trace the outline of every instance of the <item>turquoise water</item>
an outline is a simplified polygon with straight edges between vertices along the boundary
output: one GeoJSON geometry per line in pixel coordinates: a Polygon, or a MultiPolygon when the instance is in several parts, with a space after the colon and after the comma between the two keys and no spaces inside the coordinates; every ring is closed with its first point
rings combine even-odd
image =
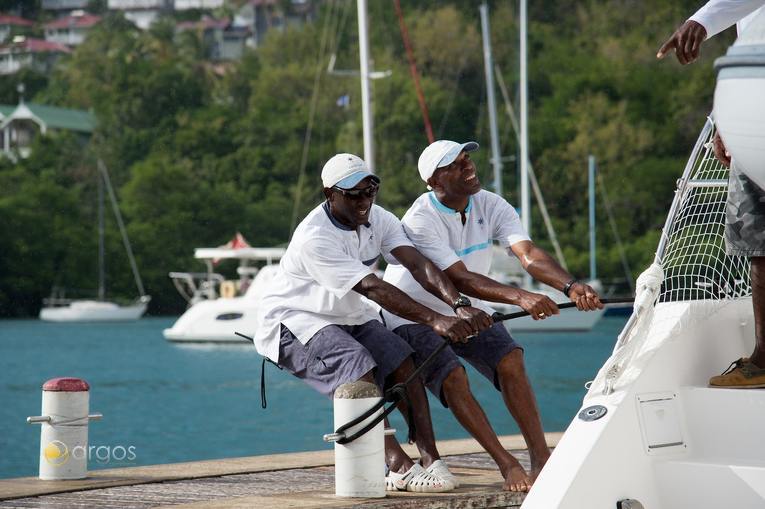
{"type": "MultiPolygon", "coordinates": [[[[37,475],[40,432],[39,425],[27,425],[25,417],[40,414],[40,387],[45,380],[63,375],[84,378],[91,386],[90,411],[104,414],[104,419],[91,423],[89,445],[102,447],[101,453],[91,459],[89,469],[153,464],[332,448],[322,441],[322,435],[332,431],[331,403],[296,379],[267,364],[268,409],[260,408],[260,358],[251,346],[182,346],[166,342],[160,332],[171,325],[175,318],[147,318],[131,324],[54,324],[31,320],[0,320],[0,478],[37,475]],[[132,448],[133,455],[125,455],[123,449],[132,448]]],[[[605,317],[590,333],[518,334],[517,338],[525,346],[527,369],[538,400],[546,431],[563,431],[579,407],[588,382],[609,354],[626,317],[605,317]]],[[[498,434],[519,433],[493,386],[468,367],[473,389],[498,434]]],[[[467,436],[448,411],[431,397],[431,409],[438,439],[462,438],[467,436]]],[[[406,428],[397,412],[390,421],[404,441],[406,428]]]]}

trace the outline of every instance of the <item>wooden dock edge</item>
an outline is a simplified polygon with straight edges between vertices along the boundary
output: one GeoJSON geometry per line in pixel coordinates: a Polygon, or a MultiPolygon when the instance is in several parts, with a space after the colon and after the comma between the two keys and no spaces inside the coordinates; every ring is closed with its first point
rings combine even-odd
{"type": "MultiPolygon", "coordinates": [[[[111,487],[145,484],[271,471],[330,466],[334,464],[334,454],[332,448],[327,450],[267,455],[144,466],[95,470],[88,473],[89,477],[79,480],[57,481],[46,481],[33,477],[16,478],[0,480],[0,500],[7,500],[19,498],[89,490],[111,487]]],[[[484,451],[474,439],[462,439],[438,441],[438,449],[442,456],[447,456],[476,453],[484,451]]],[[[504,447],[509,450],[525,449],[526,445],[521,435],[509,435],[499,437],[504,447]]],[[[562,436],[560,432],[546,433],[547,444],[551,447],[555,447],[562,436]]],[[[416,447],[406,443],[403,448],[413,459],[419,456],[416,447]]]]}

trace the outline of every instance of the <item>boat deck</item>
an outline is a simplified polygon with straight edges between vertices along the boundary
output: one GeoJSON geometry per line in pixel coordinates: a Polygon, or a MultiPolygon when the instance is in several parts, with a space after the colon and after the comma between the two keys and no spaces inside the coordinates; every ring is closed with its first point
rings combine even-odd
{"type": "MultiPolygon", "coordinates": [[[[96,507],[113,509],[161,507],[186,508],[222,508],[257,507],[262,509],[299,507],[304,508],[347,507],[374,508],[472,508],[519,507],[526,496],[502,491],[502,479],[495,464],[473,439],[439,441],[439,450],[449,466],[462,482],[461,488],[442,494],[389,493],[387,497],[378,499],[339,498],[334,495],[334,455],[332,450],[113,469],[91,471],[87,479],[72,481],[43,481],[33,477],[0,480],[0,508],[27,508],[31,507],[62,508],[96,507]]],[[[503,444],[529,469],[528,456],[522,436],[514,435],[500,438],[503,444]]],[[[551,446],[556,445],[561,433],[549,433],[546,438],[551,446]]],[[[412,457],[416,457],[416,449],[409,445],[404,447],[412,457]]]]}

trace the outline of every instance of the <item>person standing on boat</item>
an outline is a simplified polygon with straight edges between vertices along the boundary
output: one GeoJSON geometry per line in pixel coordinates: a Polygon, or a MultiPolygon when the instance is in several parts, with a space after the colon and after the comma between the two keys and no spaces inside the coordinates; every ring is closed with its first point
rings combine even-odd
{"type": "MultiPolygon", "coordinates": [[[[731,256],[748,256],[751,264],[750,273],[755,330],[755,349],[750,356],[734,361],[723,374],[712,377],[709,382],[712,387],[745,388],[765,388],[765,192],[746,176],[727,151],[720,133],[716,132],[713,141],[714,154],[723,165],[730,168],[725,231],[726,251],[731,256]]],[[[702,42],[737,23],[738,33],[742,33],[748,23],[765,9],[765,0],[711,0],[686,21],[662,46],[657,53],[657,58],[662,58],[673,49],[679,62],[684,65],[695,61],[699,55],[702,42]]]]}
{"type": "MultiPolygon", "coordinates": [[[[369,171],[363,160],[353,154],[337,154],[326,163],[321,174],[326,201],[312,210],[297,228],[280,264],[279,273],[269,285],[258,309],[258,328],[253,336],[257,351],[328,397],[342,384],[361,380],[373,383],[382,388],[405,381],[415,368],[411,346],[385,328],[376,309],[364,297],[397,314],[430,327],[451,341],[463,341],[491,325],[492,319],[485,312],[469,306],[460,307],[456,315],[444,316],[416,302],[400,290],[376,277],[370,266],[382,255],[390,263],[399,263],[411,270],[419,282],[449,306],[462,298],[449,279],[413,247],[395,216],[374,203],[381,180],[369,171]]],[[[388,489],[437,492],[455,488],[436,448],[427,397],[419,377],[407,390],[416,431],[416,442],[421,455],[420,463],[414,463],[404,452],[394,437],[385,437],[386,460],[390,471],[385,483],[388,489]]]]}
{"type": "MultiPolygon", "coordinates": [[[[525,270],[536,279],[562,291],[583,311],[603,308],[598,295],[590,286],[575,279],[547,253],[532,242],[523,228],[516,210],[500,196],[482,189],[470,152],[479,149],[476,142],[459,143],[441,139],[427,147],[418,159],[419,175],[432,191],[417,198],[402,220],[406,233],[417,249],[444,271],[459,291],[477,300],[461,299],[459,306],[475,306],[490,313],[492,309],[478,299],[517,305],[530,313],[533,319],[540,320],[559,313],[557,305],[547,296],[500,283],[486,276],[490,266],[492,241],[496,240],[512,254],[519,258],[525,270]]],[[[493,458],[505,479],[504,490],[527,492],[550,455],[535,398],[525,372],[522,349],[513,339],[502,324],[497,323],[467,343],[452,345],[424,370],[425,384],[493,458]],[[533,470],[530,476],[512,455],[502,447],[485,414],[470,391],[467,375],[457,356],[466,360],[491,381],[501,393],[509,411],[516,420],[528,446],[533,470]]],[[[416,323],[383,309],[386,326],[405,339],[415,351],[416,362],[421,362],[443,341],[429,325],[416,323]]],[[[419,302],[440,313],[451,314],[449,306],[431,296],[404,266],[389,264],[383,279],[396,286],[419,302]]]]}

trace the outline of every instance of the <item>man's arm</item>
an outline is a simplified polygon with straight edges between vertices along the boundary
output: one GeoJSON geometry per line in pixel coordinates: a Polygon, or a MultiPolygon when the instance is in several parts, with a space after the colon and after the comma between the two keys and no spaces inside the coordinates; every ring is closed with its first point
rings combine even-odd
{"type": "MultiPolygon", "coordinates": [[[[450,279],[427,258],[414,248],[410,246],[399,246],[391,251],[392,255],[411,273],[415,280],[429,292],[446,303],[451,307],[461,295],[450,279]]],[[[461,318],[468,321],[476,333],[491,326],[492,320],[484,311],[471,307],[460,307],[454,311],[461,318]]]]}
{"type": "MultiPolygon", "coordinates": [[[[562,291],[567,284],[575,278],[558,264],[549,254],[530,241],[522,241],[511,245],[509,249],[519,258],[524,269],[534,278],[562,291]]],[[[596,291],[585,283],[577,282],[569,288],[568,297],[574,302],[579,310],[587,310],[602,309],[603,305],[596,291]]]]}
{"type": "Polygon", "coordinates": [[[700,53],[700,46],[705,39],[710,38],[734,24],[764,5],[765,0],[710,0],[693,15],[679,28],[673,34],[661,47],[657,54],[657,58],[662,58],[670,51],[674,49],[678,60],[683,66],[697,59],[700,53]]]}
{"type": "Polygon", "coordinates": [[[463,262],[459,261],[445,270],[446,274],[455,285],[459,291],[468,295],[492,302],[500,302],[519,306],[530,314],[535,321],[559,313],[557,305],[547,296],[500,283],[481,274],[469,271],[463,262]]]}
{"type": "Polygon", "coordinates": [[[461,318],[444,316],[417,302],[396,287],[384,281],[373,274],[369,274],[354,286],[353,290],[378,304],[385,309],[395,314],[412,321],[430,326],[438,334],[448,338],[452,341],[458,341],[465,342],[474,332],[470,324],[461,318]]]}

